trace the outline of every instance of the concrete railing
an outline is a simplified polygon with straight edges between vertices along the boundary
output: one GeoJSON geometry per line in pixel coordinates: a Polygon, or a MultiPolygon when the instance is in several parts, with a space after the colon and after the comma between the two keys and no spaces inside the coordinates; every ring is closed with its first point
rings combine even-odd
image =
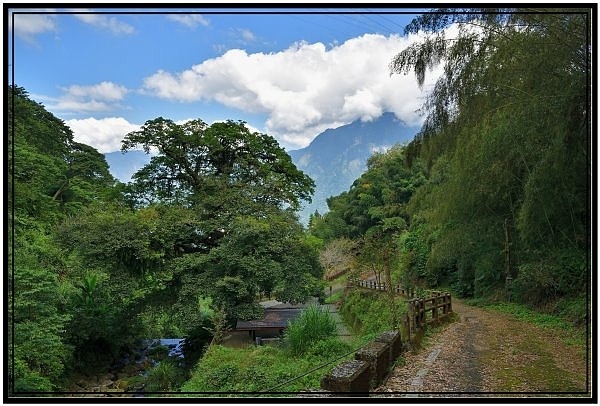
{"type": "Polygon", "coordinates": [[[406,317],[406,325],[409,337],[414,332],[423,328],[428,324],[438,322],[442,317],[446,316],[452,312],[452,303],[450,293],[433,292],[433,296],[426,299],[416,298],[407,300],[408,306],[406,317]]]}

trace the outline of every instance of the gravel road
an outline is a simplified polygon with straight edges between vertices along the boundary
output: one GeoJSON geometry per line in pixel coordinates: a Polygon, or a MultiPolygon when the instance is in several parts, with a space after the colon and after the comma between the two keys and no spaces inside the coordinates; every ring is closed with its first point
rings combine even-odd
{"type": "Polygon", "coordinates": [[[538,327],[497,311],[469,306],[453,298],[453,310],[459,317],[457,321],[438,327],[418,351],[404,353],[405,365],[396,367],[385,384],[374,391],[386,397],[454,397],[515,396],[519,397],[540,396],[553,396],[560,392],[566,397],[586,396],[588,374],[585,349],[572,345],[567,345],[550,330],[538,327]]]}

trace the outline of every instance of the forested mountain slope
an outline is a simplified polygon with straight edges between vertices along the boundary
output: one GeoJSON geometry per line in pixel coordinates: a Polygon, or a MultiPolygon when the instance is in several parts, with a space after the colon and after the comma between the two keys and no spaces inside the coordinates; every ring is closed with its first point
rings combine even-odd
{"type": "Polygon", "coordinates": [[[60,387],[68,370],[79,360],[74,357],[74,347],[81,336],[93,334],[91,325],[84,326],[87,315],[85,308],[95,293],[92,285],[83,286],[85,279],[74,275],[78,273],[84,277],[85,265],[65,256],[55,238],[60,222],[81,212],[84,207],[114,201],[118,193],[103,156],[92,147],[74,142],[71,130],[62,122],[29,97],[24,89],[16,87],[8,90],[9,107],[8,168],[8,280],[9,303],[8,314],[9,359],[10,391],[51,391],[60,387]]]}
{"type": "Polygon", "coordinates": [[[288,152],[295,164],[315,180],[316,187],[311,204],[305,204],[299,214],[303,223],[307,223],[310,215],[317,211],[322,214],[327,211],[326,199],[340,193],[349,188],[353,181],[365,171],[368,158],[375,152],[382,152],[396,144],[400,144],[410,142],[419,128],[409,126],[395,117],[393,113],[386,113],[371,122],[358,121],[333,129],[329,129],[320,134],[305,148],[288,152]]]}
{"type": "Polygon", "coordinates": [[[527,13],[523,10],[509,13],[492,13],[482,10],[469,13],[427,14],[417,18],[407,27],[406,32],[426,31],[430,33],[424,41],[411,46],[397,55],[390,65],[394,74],[415,74],[422,83],[427,68],[443,62],[445,71],[426,103],[427,118],[417,137],[405,147],[371,158],[368,169],[347,191],[328,201],[330,213],[311,220],[311,232],[324,238],[349,237],[362,240],[364,267],[384,271],[406,284],[435,286],[447,285],[463,296],[509,298],[542,308],[564,313],[579,321],[586,320],[586,298],[591,288],[591,143],[589,17],[584,10],[572,10],[569,14],[551,12],[527,13]],[[451,38],[445,37],[443,29],[454,23],[460,23],[458,33],[451,38]]]}

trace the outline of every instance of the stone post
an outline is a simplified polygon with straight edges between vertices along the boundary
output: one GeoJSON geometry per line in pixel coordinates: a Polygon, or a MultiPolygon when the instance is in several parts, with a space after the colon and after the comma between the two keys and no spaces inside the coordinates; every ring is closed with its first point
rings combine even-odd
{"type": "Polygon", "coordinates": [[[387,331],[380,334],[375,340],[377,342],[381,342],[387,344],[389,347],[389,363],[391,367],[397,358],[401,355],[402,349],[402,344],[401,335],[399,331],[395,330],[387,331]]]}
{"type": "Polygon", "coordinates": [[[358,350],[355,354],[355,359],[367,362],[370,366],[371,372],[371,382],[370,387],[375,388],[382,383],[387,375],[390,366],[389,349],[389,345],[381,342],[370,342],[358,350]]]}
{"type": "Polygon", "coordinates": [[[321,388],[331,392],[356,393],[368,393],[371,379],[371,369],[369,363],[361,360],[350,360],[342,363],[337,366],[328,374],[323,377],[321,381],[321,388]]]}

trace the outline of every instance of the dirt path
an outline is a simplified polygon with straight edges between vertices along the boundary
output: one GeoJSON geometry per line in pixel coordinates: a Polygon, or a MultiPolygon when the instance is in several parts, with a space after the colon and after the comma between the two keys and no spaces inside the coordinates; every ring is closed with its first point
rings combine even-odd
{"type": "Polygon", "coordinates": [[[405,363],[394,370],[385,385],[377,388],[375,392],[384,392],[388,396],[452,396],[477,394],[494,393],[498,396],[518,393],[522,396],[532,396],[562,392],[586,392],[587,367],[585,349],[572,345],[568,345],[550,330],[541,328],[496,311],[469,306],[453,298],[453,310],[459,317],[457,321],[437,328],[419,351],[404,353],[405,363]]]}

